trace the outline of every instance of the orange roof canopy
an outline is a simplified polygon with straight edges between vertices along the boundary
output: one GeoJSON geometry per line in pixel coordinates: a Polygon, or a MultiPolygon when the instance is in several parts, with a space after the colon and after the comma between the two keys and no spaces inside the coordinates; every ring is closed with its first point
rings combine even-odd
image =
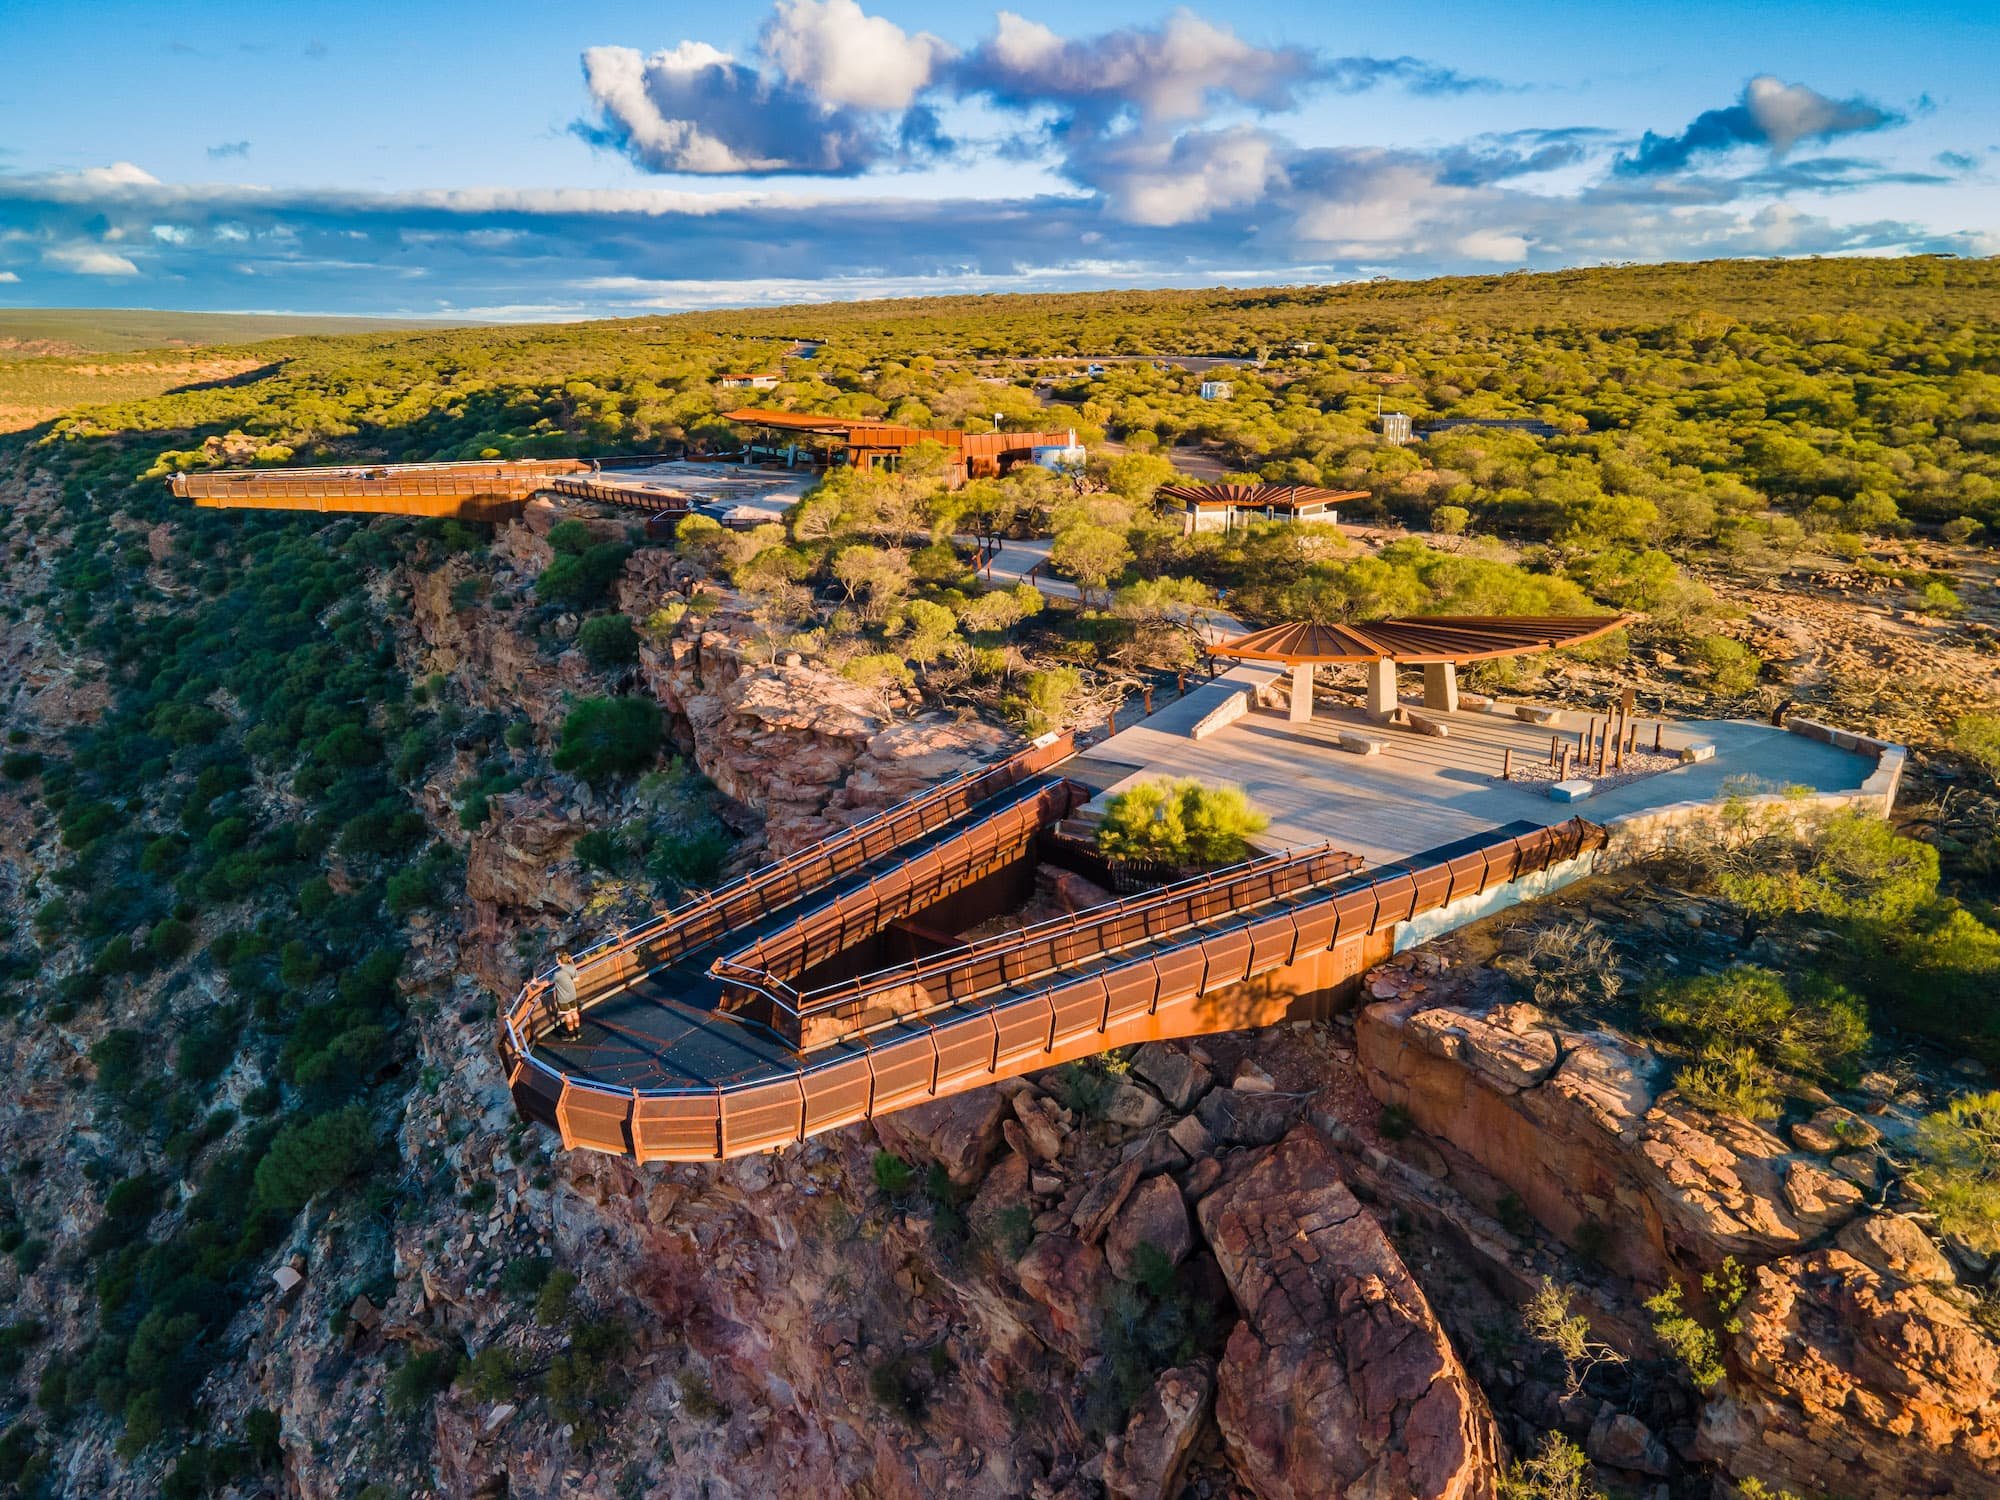
{"type": "Polygon", "coordinates": [[[1288,484],[1200,483],[1162,485],[1157,494],[1196,506],[1228,506],[1248,509],[1265,507],[1292,511],[1307,506],[1332,504],[1366,497],[1369,492],[1360,490],[1339,491],[1308,485],[1288,484]]]}
{"type": "Polygon", "coordinates": [[[1461,663],[1521,655],[1580,644],[1610,634],[1630,622],[1631,615],[1608,616],[1442,616],[1393,618],[1353,625],[1290,622],[1243,634],[1208,648],[1213,654],[1245,660],[1289,664],[1358,664],[1385,659],[1402,664],[1461,663]]]}

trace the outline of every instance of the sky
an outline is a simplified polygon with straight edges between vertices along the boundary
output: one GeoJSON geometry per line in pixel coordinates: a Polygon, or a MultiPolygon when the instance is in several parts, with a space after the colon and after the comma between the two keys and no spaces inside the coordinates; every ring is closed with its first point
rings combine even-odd
{"type": "Polygon", "coordinates": [[[1003,10],[855,0],[618,4],[68,0],[0,6],[0,306],[96,306],[510,320],[582,317],[887,295],[1297,283],[1744,255],[2000,253],[2000,5],[1952,0],[1500,4],[1406,0],[1394,7],[1242,0],[1181,8],[1078,0],[1003,10]]]}

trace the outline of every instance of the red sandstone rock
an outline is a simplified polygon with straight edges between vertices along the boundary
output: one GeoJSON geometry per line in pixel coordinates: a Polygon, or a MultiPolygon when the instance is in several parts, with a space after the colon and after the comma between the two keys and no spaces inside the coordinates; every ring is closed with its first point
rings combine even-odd
{"type": "Polygon", "coordinates": [[[1112,1272],[1123,1280],[1135,1279],[1139,1249],[1148,1244],[1163,1254],[1172,1265],[1181,1262],[1193,1247],[1193,1235],[1182,1194],[1175,1182],[1164,1174],[1146,1178],[1133,1190],[1115,1217],[1103,1243],[1112,1272]]]}
{"type": "Polygon", "coordinates": [[[1754,1477],[1801,1492],[1850,1494],[1882,1500],[2000,1494],[2000,1343],[1972,1320],[1960,1304],[1932,1289],[1886,1277],[1837,1248],[1785,1258],[1755,1270],[1749,1294],[1735,1313],[1742,1328],[1731,1343],[1731,1377],[1704,1411],[1697,1452],[1738,1478],[1754,1477]]]}
{"type": "Polygon", "coordinates": [[[980,1181],[988,1161],[1001,1144],[1007,1099],[998,1089],[984,1088],[921,1104],[874,1118],[873,1126],[885,1149],[909,1159],[938,1162],[956,1186],[967,1187],[980,1181]]]}
{"type": "Polygon", "coordinates": [[[1213,1363],[1202,1360],[1164,1371],[1132,1413],[1122,1436],[1114,1437],[1107,1452],[1102,1483],[1112,1500],[1171,1500],[1180,1494],[1187,1458],[1206,1416],[1214,1393],[1213,1363]]]}
{"type": "Polygon", "coordinates": [[[1104,1256],[1095,1248],[1064,1234],[1039,1234],[1014,1267],[1026,1295],[1047,1309],[1055,1339],[1073,1359],[1080,1361],[1096,1353],[1101,1322],[1101,1299],[1106,1273],[1104,1256]]]}
{"type": "Polygon", "coordinates": [[[1493,1495],[1500,1439],[1483,1397],[1460,1365],[1426,1300],[1380,1229],[1343,1184],[1329,1150],[1313,1128],[1301,1125],[1250,1168],[1200,1202],[1199,1219],[1243,1316],[1230,1338],[1218,1376],[1217,1418],[1233,1464],[1245,1483],[1264,1500],[1391,1496],[1449,1500],[1493,1495]]]}

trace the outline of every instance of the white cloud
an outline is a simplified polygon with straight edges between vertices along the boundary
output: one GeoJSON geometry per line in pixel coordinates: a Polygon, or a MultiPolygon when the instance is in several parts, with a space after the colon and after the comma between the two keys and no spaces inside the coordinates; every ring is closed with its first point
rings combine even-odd
{"type": "Polygon", "coordinates": [[[17,284],[21,279],[17,273],[10,271],[0,271],[0,284],[17,284]]]}
{"type": "Polygon", "coordinates": [[[1458,253],[1470,260],[1486,262],[1520,264],[1528,258],[1530,242],[1521,234],[1495,230],[1475,230],[1459,237],[1453,244],[1458,253]]]}
{"type": "Polygon", "coordinates": [[[140,274],[137,265],[128,258],[92,245],[51,246],[41,251],[44,263],[73,274],[106,277],[122,277],[140,274]]]}
{"type": "Polygon", "coordinates": [[[1863,100],[1834,100],[1805,85],[1789,84],[1767,74],[1754,77],[1746,87],[1742,102],[1771,149],[1781,155],[1802,140],[1876,129],[1889,122],[1888,112],[1863,100]]]}
{"type": "Polygon", "coordinates": [[[1282,174],[1276,140],[1265,132],[1244,126],[1216,132],[1188,132],[1170,139],[1152,140],[1137,136],[1118,137],[1084,161],[1072,163],[1079,176],[1104,188],[1113,212],[1129,223],[1152,226],[1172,226],[1205,220],[1224,210],[1250,206],[1262,200],[1282,174]]]}
{"type": "Polygon", "coordinates": [[[647,57],[626,46],[591,47],[582,55],[586,86],[601,115],[598,124],[581,128],[586,139],[621,150],[651,171],[708,175],[801,172],[836,174],[861,170],[884,154],[879,134],[867,119],[845,108],[829,108],[800,85],[762,75],[756,69],[705,43],[689,41],[647,57]]]}
{"type": "Polygon", "coordinates": [[[79,181],[94,187],[157,186],[160,180],[129,161],[119,161],[107,167],[85,169],[76,174],[79,181]]]}
{"type": "Polygon", "coordinates": [[[947,42],[929,33],[910,34],[886,18],[866,15],[856,0],[778,0],[775,14],[762,33],[761,50],[784,76],[828,103],[872,110],[905,109],[930,82],[939,63],[954,55],[947,42]]]}

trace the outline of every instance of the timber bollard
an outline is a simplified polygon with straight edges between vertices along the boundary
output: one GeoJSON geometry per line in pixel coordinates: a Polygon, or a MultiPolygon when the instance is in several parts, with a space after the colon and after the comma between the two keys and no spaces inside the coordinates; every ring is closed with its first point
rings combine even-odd
{"type": "Polygon", "coordinates": [[[1502,777],[1503,781],[1511,781],[1511,747],[1505,747],[1503,751],[1503,762],[1502,777]]]}
{"type": "Polygon", "coordinates": [[[1144,712],[1149,717],[1153,711],[1153,689],[1149,683],[1142,688],[1144,712]]]}
{"type": "Polygon", "coordinates": [[[1662,723],[1656,721],[1653,743],[1653,750],[1656,755],[1661,752],[1662,744],[1662,723]]]}

